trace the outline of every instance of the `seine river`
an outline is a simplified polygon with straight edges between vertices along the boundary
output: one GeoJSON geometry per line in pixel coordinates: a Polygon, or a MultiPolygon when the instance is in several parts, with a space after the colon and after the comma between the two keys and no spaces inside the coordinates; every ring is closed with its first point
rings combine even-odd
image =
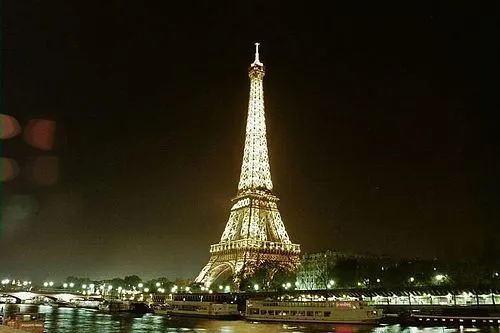
{"type": "Polygon", "coordinates": [[[375,327],[371,326],[312,324],[255,323],[243,321],[221,321],[186,318],[172,318],[165,316],[148,314],[144,315],[118,314],[104,314],[95,310],[68,308],[53,308],[49,306],[38,306],[18,305],[20,312],[38,312],[45,313],[45,328],[47,333],[144,333],[165,332],[242,333],[248,332],[255,333],[292,333],[311,332],[318,333],[323,332],[346,333],[464,333],[500,333],[500,328],[451,328],[437,327],[427,328],[405,327],[397,325],[375,327]]]}

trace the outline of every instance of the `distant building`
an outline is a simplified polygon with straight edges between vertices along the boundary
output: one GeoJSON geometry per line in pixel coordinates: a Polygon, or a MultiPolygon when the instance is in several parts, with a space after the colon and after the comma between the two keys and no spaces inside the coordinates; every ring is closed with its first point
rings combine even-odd
{"type": "MultiPolygon", "coordinates": [[[[338,281],[336,281],[335,268],[340,261],[347,263],[350,261],[355,264],[367,262],[377,262],[377,265],[389,264],[391,260],[387,258],[365,254],[361,254],[331,250],[328,250],[323,252],[302,254],[301,259],[301,264],[297,272],[296,289],[307,290],[330,289],[336,288],[338,285],[338,281]]],[[[357,267],[352,268],[356,269],[357,267]]]]}

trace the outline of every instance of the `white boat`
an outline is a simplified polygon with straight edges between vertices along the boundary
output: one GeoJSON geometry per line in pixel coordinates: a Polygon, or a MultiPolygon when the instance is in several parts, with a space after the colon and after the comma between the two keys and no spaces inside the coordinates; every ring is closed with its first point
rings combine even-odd
{"type": "Polygon", "coordinates": [[[69,301],[72,306],[78,308],[99,309],[99,307],[103,301],[102,299],[92,299],[81,297],[75,297],[77,298],[73,298],[69,301]]]}
{"type": "Polygon", "coordinates": [[[168,314],[168,313],[171,309],[171,307],[167,304],[153,304],[152,307],[153,313],[156,314],[163,315],[168,314]]]}
{"type": "Polygon", "coordinates": [[[378,324],[383,317],[382,310],[373,307],[362,301],[285,301],[287,302],[261,300],[247,300],[245,317],[247,320],[258,321],[300,322],[323,323],[340,323],[363,324],[378,324]]]}
{"type": "Polygon", "coordinates": [[[241,315],[237,308],[237,304],[227,303],[210,302],[188,301],[171,301],[167,303],[166,314],[173,316],[184,316],[199,317],[213,319],[237,319],[241,318],[241,315]]]}
{"type": "MultiPolygon", "coordinates": [[[[44,314],[40,313],[14,313],[7,317],[4,321],[4,325],[16,330],[19,329],[19,332],[44,333],[45,331],[44,318],[44,314]]],[[[3,331],[0,324],[0,331],[3,331]]]]}

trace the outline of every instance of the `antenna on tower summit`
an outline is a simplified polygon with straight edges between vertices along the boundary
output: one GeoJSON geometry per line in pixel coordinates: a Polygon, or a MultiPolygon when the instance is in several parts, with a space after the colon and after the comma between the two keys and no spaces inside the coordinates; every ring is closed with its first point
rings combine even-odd
{"type": "Polygon", "coordinates": [[[255,54],[255,59],[253,63],[252,62],[252,66],[256,65],[263,66],[263,63],[260,62],[259,57],[259,47],[260,43],[256,42],[255,45],[256,49],[255,54]]]}

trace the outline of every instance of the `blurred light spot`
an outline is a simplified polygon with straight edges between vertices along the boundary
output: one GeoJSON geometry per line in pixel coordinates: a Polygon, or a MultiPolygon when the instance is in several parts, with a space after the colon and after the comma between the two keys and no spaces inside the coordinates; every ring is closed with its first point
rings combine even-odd
{"type": "Polygon", "coordinates": [[[0,157],[1,161],[0,160],[1,170],[0,177],[0,181],[6,181],[10,180],[14,178],[18,175],[19,171],[18,165],[17,164],[15,160],[8,158],[6,158],[0,157]]]}
{"type": "Polygon", "coordinates": [[[59,160],[57,156],[39,156],[34,159],[29,167],[30,174],[29,175],[34,182],[41,186],[52,185],[56,184],[58,180],[58,174],[59,168],[58,164],[59,160]]]}
{"type": "Polygon", "coordinates": [[[22,220],[30,217],[35,211],[37,207],[35,199],[29,195],[13,195],[7,205],[6,210],[6,215],[9,219],[22,220]]]}
{"type": "Polygon", "coordinates": [[[19,134],[20,132],[20,128],[19,124],[15,118],[11,116],[3,114],[0,114],[1,129],[0,138],[3,139],[7,139],[15,136],[19,134]]]}
{"type": "Polygon", "coordinates": [[[354,332],[354,328],[350,326],[340,326],[336,327],[336,332],[341,333],[352,333],[354,332]]]}
{"type": "Polygon", "coordinates": [[[53,148],[56,125],[55,121],[42,119],[34,119],[29,121],[29,122],[25,129],[24,138],[27,143],[39,149],[44,150],[49,150],[53,148]]]}

